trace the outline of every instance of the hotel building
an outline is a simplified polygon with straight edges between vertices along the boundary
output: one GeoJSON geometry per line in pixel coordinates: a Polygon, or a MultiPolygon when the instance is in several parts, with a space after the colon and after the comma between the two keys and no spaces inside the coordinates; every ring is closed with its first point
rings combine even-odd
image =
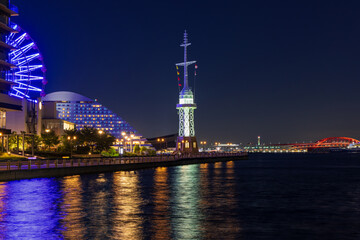
{"type": "Polygon", "coordinates": [[[58,92],[54,92],[47,95],[42,99],[42,131],[47,128],[52,129],[50,122],[54,123],[54,119],[57,119],[65,121],[62,126],[69,127],[69,123],[74,123],[79,131],[85,127],[92,127],[109,133],[118,139],[122,139],[122,132],[134,134],[135,136],[140,137],[137,131],[119,116],[95,100],[89,98],[73,92],[60,91],[58,92]]]}

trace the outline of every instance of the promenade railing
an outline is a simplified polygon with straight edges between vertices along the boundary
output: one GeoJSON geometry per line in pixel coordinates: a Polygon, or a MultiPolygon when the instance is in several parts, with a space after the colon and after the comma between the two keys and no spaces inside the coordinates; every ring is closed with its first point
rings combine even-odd
{"type": "Polygon", "coordinates": [[[72,158],[52,159],[48,159],[6,160],[0,161],[0,171],[23,170],[40,169],[55,168],[78,167],[95,166],[108,165],[131,164],[149,163],[177,161],[187,159],[215,158],[228,157],[242,157],[247,155],[247,153],[200,153],[196,154],[167,155],[147,156],[116,157],[108,158],[103,157],[97,158],[72,158]]]}

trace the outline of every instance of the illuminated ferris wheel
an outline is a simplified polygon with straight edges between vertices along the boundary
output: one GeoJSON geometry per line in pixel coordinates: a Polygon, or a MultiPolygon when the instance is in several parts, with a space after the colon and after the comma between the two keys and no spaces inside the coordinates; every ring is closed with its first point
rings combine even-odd
{"type": "Polygon", "coordinates": [[[6,80],[14,83],[13,84],[10,93],[10,95],[22,98],[30,99],[34,100],[41,96],[45,96],[44,88],[47,83],[45,76],[46,69],[43,62],[43,58],[36,44],[30,36],[30,35],[17,25],[13,24],[11,27],[18,32],[16,33],[11,33],[6,39],[6,43],[14,47],[14,49],[9,52],[9,62],[16,66],[6,73],[6,80]]]}

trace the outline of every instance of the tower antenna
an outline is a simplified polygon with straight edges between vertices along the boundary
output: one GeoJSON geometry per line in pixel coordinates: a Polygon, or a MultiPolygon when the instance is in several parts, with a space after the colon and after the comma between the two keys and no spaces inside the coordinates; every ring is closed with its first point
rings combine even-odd
{"type": "Polygon", "coordinates": [[[180,63],[177,63],[176,66],[183,66],[184,68],[184,85],[183,89],[187,90],[188,88],[189,90],[188,77],[188,72],[187,68],[188,66],[193,64],[197,62],[195,61],[187,61],[187,47],[191,45],[192,44],[188,42],[188,35],[186,31],[185,29],[184,36],[184,43],[179,46],[184,47],[184,62],[180,63]]]}

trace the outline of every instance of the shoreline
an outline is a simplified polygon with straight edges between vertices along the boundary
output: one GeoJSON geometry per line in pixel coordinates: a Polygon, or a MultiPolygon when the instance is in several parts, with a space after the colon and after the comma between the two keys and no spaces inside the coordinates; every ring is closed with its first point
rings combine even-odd
{"type": "Polygon", "coordinates": [[[160,167],[167,167],[185,165],[207,163],[222,162],[244,160],[248,160],[248,155],[238,155],[236,156],[202,157],[190,158],[185,158],[167,161],[146,162],[136,163],[135,162],[130,163],[110,164],[106,165],[80,166],[63,167],[49,168],[40,168],[20,170],[12,170],[0,171],[0,181],[4,182],[16,180],[36,178],[44,178],[59,177],[83,174],[89,174],[109,172],[122,171],[131,171],[143,169],[148,169],[160,167]]]}

